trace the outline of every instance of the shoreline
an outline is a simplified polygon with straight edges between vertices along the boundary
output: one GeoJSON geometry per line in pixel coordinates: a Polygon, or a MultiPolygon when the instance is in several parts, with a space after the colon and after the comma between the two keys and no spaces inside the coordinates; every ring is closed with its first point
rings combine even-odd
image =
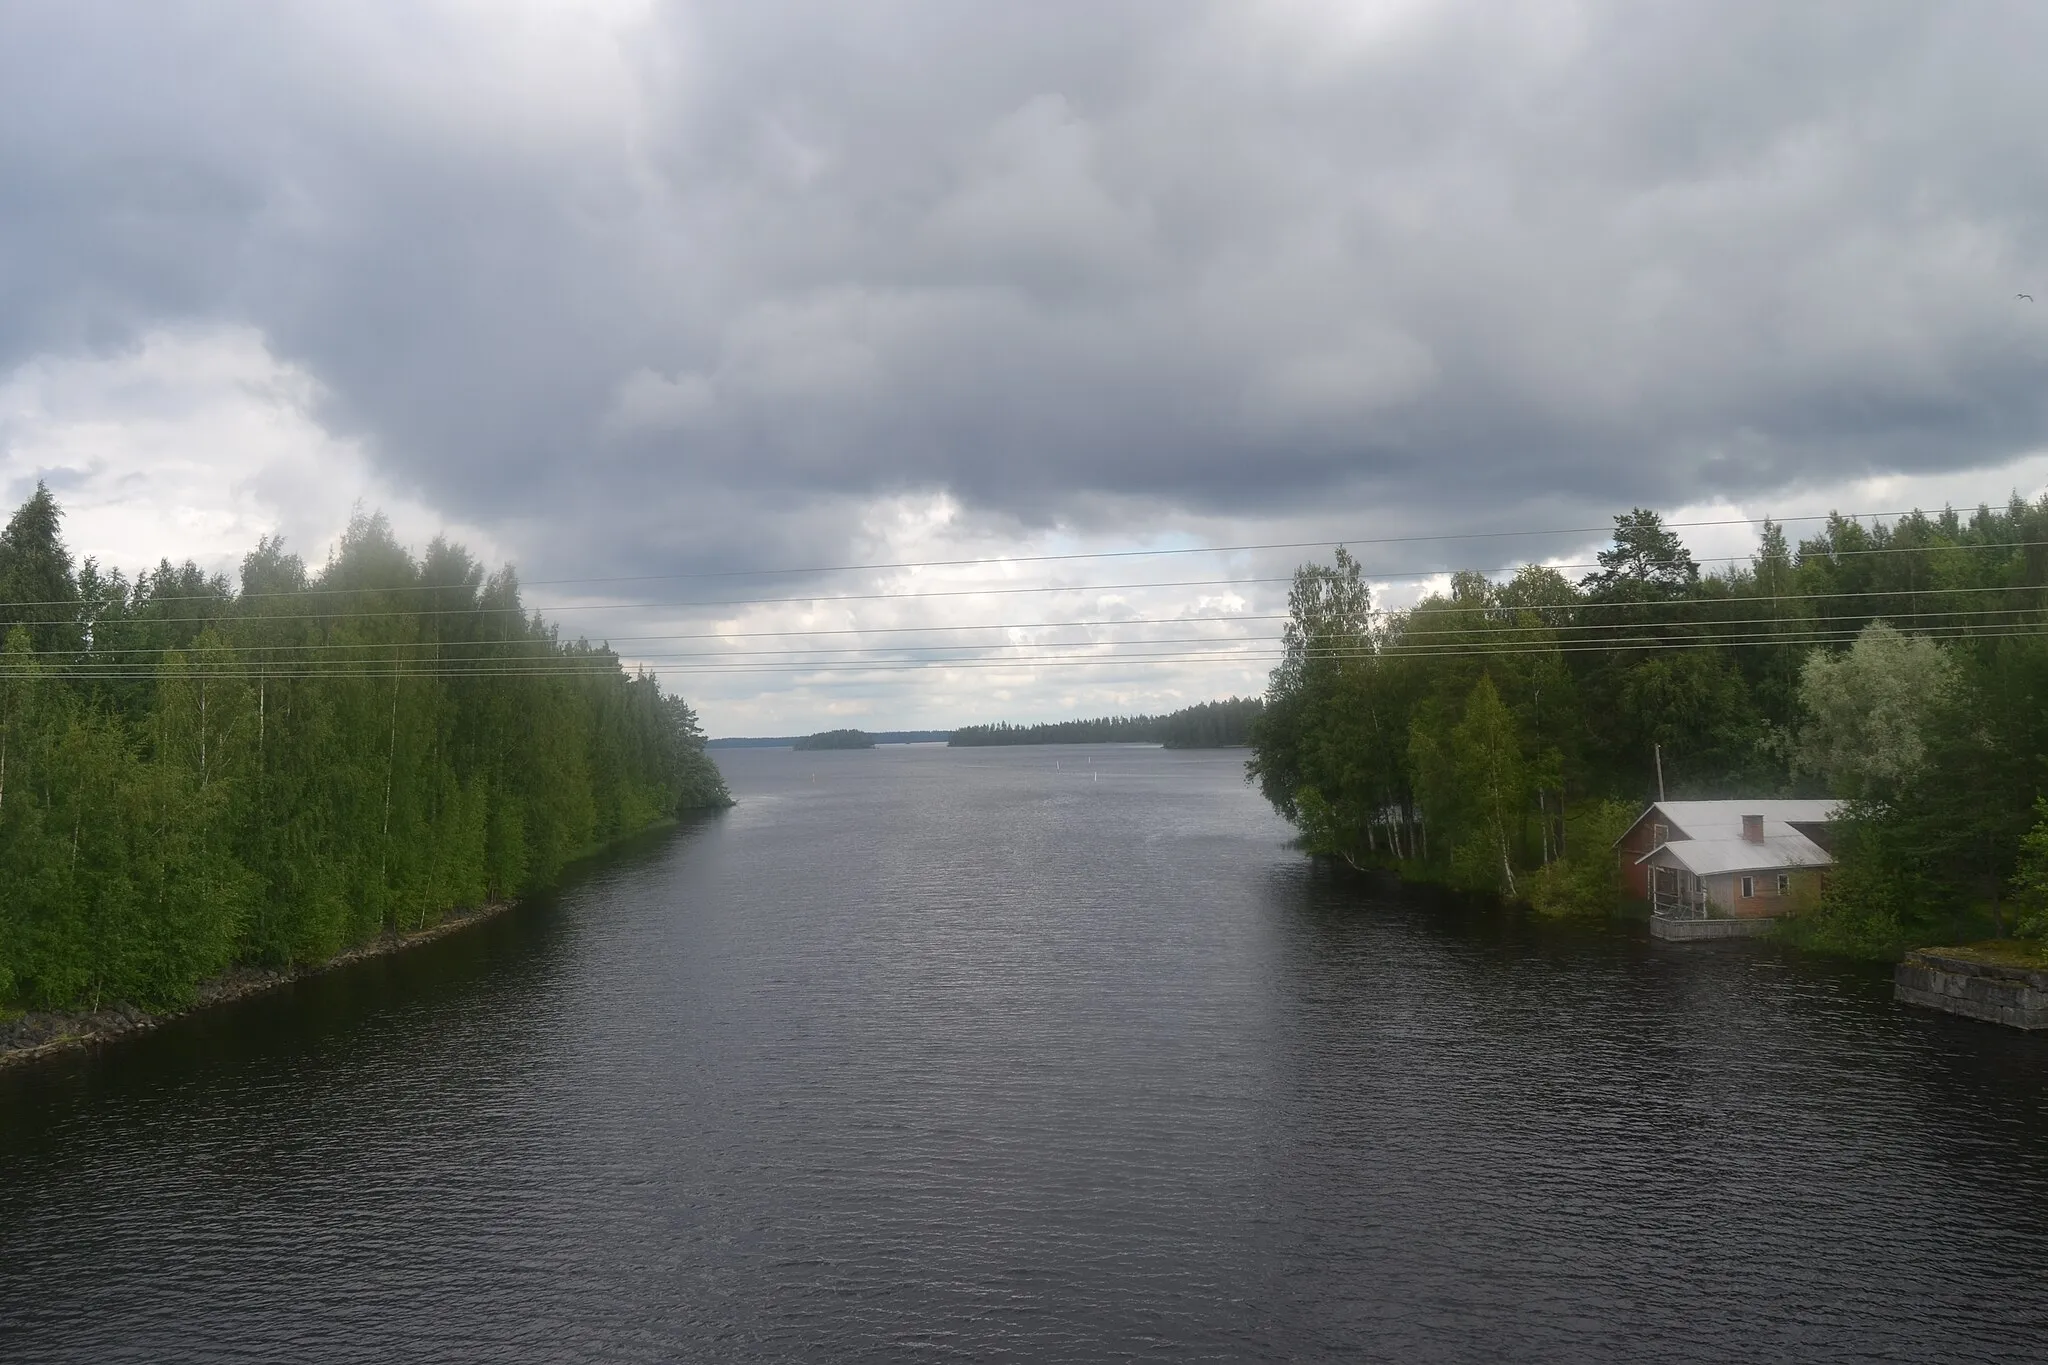
{"type": "Polygon", "coordinates": [[[492,902],[449,913],[437,923],[412,932],[385,931],[369,941],[343,950],[322,963],[282,970],[239,966],[200,984],[191,1004],[161,1013],[124,1005],[91,1012],[30,1011],[0,1023],[0,1070],[148,1031],[177,1018],[276,989],[359,961],[393,954],[428,943],[493,918],[521,904],[517,899],[492,902]]]}
{"type": "MultiPolygon", "coordinates": [[[[155,1013],[125,1004],[94,1011],[28,1011],[12,1019],[0,1019],[0,1071],[71,1050],[85,1048],[151,1030],[171,1020],[268,991],[366,959],[390,955],[419,946],[493,918],[524,903],[515,898],[449,911],[435,924],[411,932],[387,930],[320,963],[281,970],[257,967],[236,967],[199,985],[193,1002],[180,1008],[155,1013]]],[[[640,839],[672,830],[692,816],[718,813],[733,803],[658,819],[641,828],[587,848],[567,861],[562,873],[640,839]]]]}

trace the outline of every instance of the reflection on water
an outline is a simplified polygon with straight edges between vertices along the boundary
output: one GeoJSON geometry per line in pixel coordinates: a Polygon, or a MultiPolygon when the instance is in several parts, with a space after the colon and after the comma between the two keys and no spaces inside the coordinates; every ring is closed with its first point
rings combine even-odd
{"type": "Polygon", "coordinates": [[[1882,972],[1799,960],[1764,944],[1666,945],[1604,926],[1556,926],[1317,870],[1293,853],[1227,753],[926,749],[721,755],[742,806],[609,860],[555,897],[406,956],[364,963],[92,1054],[0,1077],[0,1360],[966,1358],[1784,1359],[2033,1359],[2048,1312],[2048,1040],[1895,1009],[1882,972]]]}

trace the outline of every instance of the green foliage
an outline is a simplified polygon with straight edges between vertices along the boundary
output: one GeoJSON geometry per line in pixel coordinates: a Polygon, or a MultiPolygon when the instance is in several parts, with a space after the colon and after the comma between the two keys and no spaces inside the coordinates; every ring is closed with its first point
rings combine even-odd
{"type": "Polygon", "coordinates": [[[1160,718],[1147,715],[1128,717],[1106,717],[1015,726],[1006,722],[963,727],[952,732],[948,741],[950,747],[983,747],[1101,743],[1158,743],[1160,718]]]}
{"type": "Polygon", "coordinates": [[[1566,854],[1529,874],[1523,881],[1523,893],[1533,910],[1550,917],[1610,916],[1624,905],[1626,892],[1613,848],[1640,812],[1629,803],[1608,799],[1579,802],[1571,808],[1566,821],[1566,854]]]}
{"type": "MultiPolygon", "coordinates": [[[[1363,717],[1353,703],[1375,660],[1370,593],[1358,562],[1339,546],[1334,568],[1311,564],[1297,570],[1290,593],[1290,619],[1283,632],[1284,657],[1273,675],[1261,714],[1249,729],[1253,752],[1246,771],[1270,802],[1291,820],[1299,814],[1298,794],[1313,788],[1336,808],[1329,814],[1346,845],[1357,842],[1350,832],[1372,824],[1371,795],[1347,780],[1358,747],[1366,741],[1358,725],[1378,717],[1363,717]]],[[[1375,733],[1383,743],[1393,737],[1375,733]]]]}
{"type": "Polygon", "coordinates": [[[798,751],[869,749],[876,747],[874,739],[865,732],[857,729],[839,729],[818,733],[796,740],[792,747],[798,751]]]}
{"type": "Polygon", "coordinates": [[[1250,743],[1251,728],[1264,706],[1259,698],[1235,698],[1194,705],[1163,716],[1110,717],[1019,726],[1004,723],[964,727],[951,733],[948,744],[961,747],[1096,743],[1160,743],[1169,748],[1209,748],[1241,746],[1250,743]]]}
{"type": "Polygon", "coordinates": [[[72,560],[59,535],[61,511],[45,485],[39,481],[34,494],[15,512],[0,535],[0,609],[5,611],[3,630],[17,624],[27,628],[34,648],[42,652],[78,649],[82,638],[79,616],[80,592],[72,571],[72,560]]]}
{"type": "Polygon", "coordinates": [[[1770,523],[1750,564],[1708,576],[1656,514],[1639,508],[1619,518],[1598,570],[1577,584],[1532,564],[1505,583],[1459,572],[1447,591],[1399,612],[1373,613],[1360,569],[1346,552],[1296,573],[1284,658],[1272,675],[1247,772],[1313,851],[1524,898],[1553,914],[1607,905],[1608,860],[1587,826],[1636,812],[1664,786],[1673,799],[1835,793],[1854,799],[1838,835],[1828,892],[1795,933],[1832,950],[1872,953],[2007,929],[2048,932],[2048,838],[2036,800],[2048,792],[2048,636],[2038,628],[2048,598],[2048,500],[1870,525],[1837,517],[1796,548],[1770,523]]]}
{"type": "Polygon", "coordinates": [[[1600,569],[1586,578],[1585,586],[1596,594],[1615,596],[1676,596],[1696,587],[1700,576],[1698,566],[1678,535],[1664,527],[1658,513],[1639,508],[1617,517],[1614,544],[1596,555],[1600,569]]]}
{"type": "Polygon", "coordinates": [[[1160,726],[1160,738],[1165,747],[1172,749],[1202,749],[1246,746],[1250,741],[1251,727],[1264,707],[1259,697],[1233,698],[1192,705],[1163,717],[1160,726]]]}
{"type": "Polygon", "coordinates": [[[1800,673],[1800,700],[1812,719],[1800,735],[1797,757],[1800,768],[1823,777],[1837,796],[1876,800],[1897,796],[1926,763],[1928,734],[1955,687],[1954,666],[1934,639],[1907,636],[1880,620],[1865,627],[1845,653],[1816,652],[1808,657],[1800,673]]]}
{"type": "Polygon", "coordinates": [[[236,962],[311,963],[387,930],[417,930],[452,909],[540,886],[591,846],[682,812],[728,801],[690,707],[583,641],[568,645],[524,612],[510,571],[488,576],[462,549],[438,540],[416,560],[378,517],[359,517],[317,575],[268,538],[244,561],[241,592],[191,566],[160,565],[131,584],[89,562],[73,576],[55,502],[40,488],[0,535],[0,622],[8,623],[0,663],[0,999],[43,1008],[186,1002],[200,982],[236,962]]]}
{"type": "Polygon", "coordinates": [[[2018,920],[2016,930],[2018,936],[2030,938],[2048,938],[2048,798],[2037,798],[2035,805],[2036,823],[2021,839],[2013,883],[2018,920]]]}
{"type": "Polygon", "coordinates": [[[1349,856],[1342,826],[1335,812],[1315,787],[1303,787],[1294,795],[1293,803],[1297,813],[1294,820],[1300,831],[1299,846],[1310,853],[1342,856],[1349,856]]]}
{"type": "Polygon", "coordinates": [[[1887,950],[1881,929],[1893,929],[1892,947],[2002,937],[2011,927],[2009,897],[2027,886],[2022,862],[2048,772],[2048,648],[2036,637],[1947,646],[1954,686],[1922,718],[1918,759],[1882,798],[1855,802],[1822,910],[1825,922],[1878,927],[1841,936],[1845,945],[1880,955],[1887,950]]]}
{"type": "Polygon", "coordinates": [[[1817,910],[1787,923],[1780,932],[1802,946],[1848,955],[1882,959],[1894,957],[1912,941],[1926,942],[1944,935],[1928,932],[1926,907],[1946,898],[1946,889],[1915,861],[1907,841],[1872,807],[1857,807],[1835,832],[1836,863],[1817,910]]]}
{"type": "Polygon", "coordinates": [[[1518,726],[1489,676],[1481,675],[1466,698],[1460,718],[1452,725],[1442,707],[1426,707],[1418,713],[1412,725],[1410,743],[1417,794],[1426,824],[1448,850],[1453,883],[1469,887],[1492,889],[1511,898],[1518,893],[1514,874],[1523,812],[1531,797],[1518,726]]]}

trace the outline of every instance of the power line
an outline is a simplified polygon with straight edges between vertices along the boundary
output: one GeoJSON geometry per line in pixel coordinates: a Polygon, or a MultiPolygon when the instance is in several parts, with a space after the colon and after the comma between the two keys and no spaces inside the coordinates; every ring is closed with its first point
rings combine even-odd
{"type": "MultiPolygon", "coordinates": [[[[742,577],[1027,564],[1255,551],[1541,537],[1574,534],[1612,534],[1612,525],[1515,531],[1444,533],[1391,537],[1327,538],[1310,541],[1013,556],[987,556],[957,559],[792,568],[705,571],[679,574],[614,576],[535,580],[523,586],[568,586],[585,583],[704,581],[742,577]]],[[[376,587],[294,589],[277,592],[148,596],[138,600],[143,604],[170,602],[231,602],[335,596],[340,597],[415,592],[474,593],[484,584],[405,584],[376,587]]],[[[479,603],[466,607],[382,614],[444,614],[464,612],[521,612],[620,609],[635,607],[752,605],[829,600],[863,600],[883,596],[929,596],[933,593],[892,593],[700,602],[557,604],[529,607],[479,603]]],[[[1925,515],[1917,512],[1830,513],[1778,518],[1771,516],[1662,523],[1666,530],[1742,525],[1840,520],[1847,522],[1925,515]]],[[[2045,542],[2019,541],[1823,550],[1831,557],[1927,552],[1946,549],[1977,550],[2039,546],[2045,542]]],[[[1448,566],[1414,571],[1388,571],[1371,577],[1430,577],[1462,570],[1448,566]]],[[[1751,555],[1708,556],[1699,563],[1734,563],[1751,555]]],[[[13,605],[78,607],[80,602],[48,600],[13,605]]],[[[1595,562],[1536,566],[1557,569],[1588,569],[1601,567],[1595,562]]],[[[1091,591],[1146,585],[1104,585],[1073,589],[1091,591]]],[[[1511,573],[1522,565],[1476,571],[1487,574],[1511,573]]],[[[1217,581],[1252,583],[1290,580],[1249,578],[1217,581]]],[[[199,620],[212,618],[161,618],[169,620],[199,620]]]]}
{"type": "MultiPolygon", "coordinates": [[[[1293,583],[1294,575],[1099,584],[995,585],[874,593],[707,600],[631,601],[544,604],[525,609],[530,615],[632,610],[650,611],[822,604],[1051,593],[1095,594],[1191,587],[1241,587],[1293,583]]],[[[411,619],[508,613],[512,609],[473,605],[460,607],[294,613],[262,613],[234,618],[278,622],[295,621],[411,619]]],[[[1555,571],[1599,568],[1598,561],[1549,565],[1510,565],[1477,570],[1442,568],[1361,573],[1368,582],[1429,578],[1469,571],[1487,577],[1512,574],[1527,566],[1555,571]]],[[[1973,545],[1899,546],[1830,552],[1837,558],[1957,551],[1971,553],[1989,550],[2048,547],[2048,541],[2026,540],[1973,545]]],[[[120,619],[157,624],[212,624],[224,618],[236,599],[222,598],[222,612],[204,616],[174,617],[135,616],[120,619]]],[[[33,602],[12,604],[13,608],[80,605],[76,603],[33,602]]],[[[1748,556],[1709,557],[1708,563],[1735,562],[1748,556]]],[[[369,596],[383,590],[363,590],[369,596]]],[[[1674,565],[1685,561],[1662,561],[1674,565]]]]}
{"type": "MultiPolygon", "coordinates": [[[[1282,651],[1267,649],[1219,653],[1065,659],[877,661],[814,664],[726,665],[688,665],[654,668],[656,675],[703,676],[721,674],[846,674],[994,668],[1021,672],[1043,667],[1083,666],[1102,667],[1220,662],[1262,663],[1283,657],[1282,651]]],[[[1847,629],[1796,636],[1765,634],[1733,639],[1715,636],[1687,637],[1671,640],[1638,637],[1608,642],[1579,642],[1560,645],[1503,645],[1481,648],[1454,645],[1381,651],[1365,650],[1333,654],[1325,657],[1397,659],[1491,658],[1507,655],[1551,653],[1684,651],[1727,647],[1760,648],[1796,644],[1838,643],[1855,638],[1857,631],[1847,629]]],[[[2048,637],[2048,631],[2038,627],[2015,630],[1986,630],[1965,627],[1923,633],[1939,639],[1997,640],[2048,637]]]]}
{"type": "MultiPolygon", "coordinates": [[[[1504,648],[1529,635],[1564,637],[1559,643],[1611,644],[1642,640],[1647,632],[1666,632],[1657,639],[1689,638],[1668,634],[1674,629],[1692,629],[1713,638],[1737,639],[1730,626],[1772,626],[1771,638],[1788,642],[1820,628],[1833,627],[1854,634],[1869,619],[1863,612],[1809,617],[1755,616],[1672,621],[1523,624],[1498,618],[1480,626],[1459,626],[1431,629],[1404,625],[1389,637],[1387,648],[1430,637],[1454,637],[1488,649],[1487,639],[1504,648]],[[1608,632],[1602,637],[1572,636],[1570,632],[1608,632]]],[[[1056,641],[990,641],[852,645],[765,649],[637,651],[631,661],[682,659],[738,660],[761,657],[928,652],[1066,651],[1146,647],[1170,644],[1282,643],[1281,635],[1202,635],[1056,641]]],[[[564,657],[552,652],[526,659],[497,652],[503,646],[489,642],[474,642],[475,654],[440,648],[429,664],[457,669],[493,663],[515,666],[548,664],[564,657]]],[[[1914,630],[1921,634],[1952,618],[2010,617],[2040,614],[2040,608],[2027,606],[1915,611],[1909,616],[1914,630]]],[[[82,658],[68,651],[31,651],[28,656],[72,659],[74,668],[114,671],[134,667],[127,655],[182,653],[203,658],[205,652],[167,648],[147,651],[111,651],[106,659],[82,658]]],[[[292,654],[338,648],[385,651],[423,646],[426,641],[400,645],[244,647],[239,653],[288,656],[260,661],[304,667],[292,654]]],[[[1373,640],[1371,632],[1337,632],[1315,637],[1315,642],[1373,640]]],[[[623,656],[607,654],[591,658],[591,669],[621,663],[623,656]]],[[[365,662],[417,668],[403,659],[377,658],[365,662]]],[[[1216,618],[1220,623],[1250,618],[1216,618]]],[[[1318,653],[1320,646],[1312,642],[1309,653],[1318,653]]]]}
{"type": "MultiPolygon", "coordinates": [[[[913,626],[829,627],[772,630],[679,632],[636,636],[608,636],[600,649],[621,642],[774,638],[884,634],[919,634],[966,631],[1027,630],[1274,621],[1289,619],[1286,613],[1217,616],[1140,617],[1069,621],[913,626]]],[[[575,647],[544,638],[525,637],[505,640],[426,640],[295,643],[265,641],[227,642],[227,648],[272,652],[300,652],[358,650],[438,650],[460,648],[557,650],[575,647]]],[[[200,648],[195,644],[137,647],[96,642],[92,649],[123,656],[191,653],[200,648]]],[[[25,650],[26,656],[74,658],[81,650],[25,650]]],[[[273,618],[226,617],[220,621],[230,627],[273,618]]],[[[150,621],[124,624],[161,624],[150,621]]]]}
{"type": "MultiPolygon", "coordinates": [[[[1749,617],[1694,622],[1596,623],[1578,625],[1522,627],[1504,624],[1494,631],[1465,628],[1403,629],[1391,637],[1390,646],[1424,637],[1453,636],[1479,643],[1490,635],[1505,637],[1531,630],[1552,636],[1571,631],[1608,631],[1606,637],[1569,637],[1558,643],[1625,644],[1649,638],[1644,633],[1688,626],[1708,637],[1736,639],[1745,634],[1768,634],[1771,639],[1789,641],[1825,627],[1854,636],[1868,620],[1861,614],[1801,618],[1749,617]],[[1730,626],[1772,626],[1772,632],[1726,632],[1730,626]]],[[[1075,650],[1200,643],[1282,642],[1284,637],[1268,635],[1150,637],[1122,640],[978,642],[950,644],[862,645],[767,650],[638,652],[634,661],[686,658],[731,659],[762,655],[770,656],[928,651],[1075,650]]],[[[2010,617],[2041,614],[2034,607],[2001,607],[1914,613],[1912,630],[1921,635],[1936,627],[1925,623],[1956,618],[2010,617]]],[[[1326,638],[1338,640],[1371,640],[1371,633],[1341,632],[1326,638]]],[[[1989,625],[2020,624],[2012,621],[1991,621],[1989,625]]],[[[1666,634],[1657,638],[1691,638],[1666,634]]]]}
{"type": "MultiPolygon", "coordinates": [[[[1888,589],[1869,591],[1739,595],[1603,602],[1589,601],[1535,605],[1441,602],[1428,608],[1430,616],[1472,615],[1494,623],[1525,615],[1542,618],[1600,611],[1690,611],[1713,606],[1884,600],[1910,597],[1934,602],[1946,597],[1992,593],[2038,593],[2048,596],[2048,585],[1999,584],[1964,587],[1888,589]]],[[[1110,618],[1069,621],[1003,622],[913,626],[800,627],[772,630],[707,631],[607,637],[603,646],[589,646],[594,652],[622,642],[780,638],[856,635],[923,634],[966,631],[1094,629],[1136,626],[1242,623],[1289,620],[1287,613],[1247,613],[1230,615],[1110,618]]],[[[443,639],[333,642],[227,641],[230,648],[276,652],[487,649],[496,650],[529,649],[548,651],[576,648],[551,638],[527,636],[501,640],[451,640],[443,639]]],[[[192,653],[197,644],[130,647],[96,641],[93,649],[120,656],[192,653]]],[[[204,621],[232,628],[303,618],[229,615],[204,621]]],[[[1421,604],[1410,608],[1370,608],[1361,614],[1375,620],[1413,617],[1421,604]]],[[[1544,622],[1546,629],[1651,628],[1657,622],[1560,625],[1544,622]]],[[[197,623],[197,619],[132,618],[103,628],[197,623]]],[[[79,650],[29,650],[28,657],[77,658],[79,650]]],[[[1906,614],[1915,617],[1958,614],[1959,609],[1915,609],[1906,614]]],[[[1707,618],[1709,623],[1738,624],[1745,618],[1707,618]]],[[[1797,623],[1801,618],[1774,617],[1753,619],[1797,623]]],[[[2029,608],[1991,608],[1986,611],[2017,611],[2029,608]]]]}
{"type": "MultiPolygon", "coordinates": [[[[1380,545],[1614,533],[1615,525],[1372,537],[1328,537],[1309,541],[1260,543],[1217,546],[1168,547],[1134,550],[983,556],[944,560],[887,562],[805,567],[711,571],[677,574],[617,576],[534,580],[529,586],[562,586],[585,583],[703,580],[730,577],[815,574],[1069,561],[1215,553],[1241,553],[1363,545],[1380,545]]],[[[1911,511],[1812,514],[1779,518],[1772,516],[1661,523],[1666,530],[1822,521],[1839,517],[1845,521],[1924,515],[1918,508],[1911,511]]]]}
{"type": "MultiPolygon", "coordinates": [[[[1051,553],[1034,555],[991,555],[939,560],[880,562],[800,567],[698,571],[672,574],[594,576],[530,580],[522,586],[571,586],[579,584],[678,581],[707,581],[740,577],[784,576],[1094,560],[1321,548],[1334,545],[1386,545],[1614,533],[1611,525],[1373,537],[1328,537],[1308,541],[1051,553]]],[[[1923,509],[1892,511],[1731,518],[1661,523],[1668,530],[1840,520],[1847,522],[1925,516],[1923,509]]],[[[235,595],[242,599],[352,594],[364,591],[403,592],[474,591],[478,584],[412,584],[369,590],[357,588],[310,588],[235,595]]],[[[158,602],[220,600],[214,593],[149,597],[158,602]]],[[[485,575],[485,583],[498,575],[485,575]]]]}
{"type": "MultiPolygon", "coordinates": [[[[1326,660],[1379,660],[1507,657],[1543,653],[1632,652],[1835,643],[1854,638],[1858,630],[1846,628],[1730,635],[1712,632],[1664,638],[1638,636],[1562,642],[1505,639],[1482,646],[1457,641],[1436,645],[1345,648],[1311,651],[1308,657],[1326,660]]],[[[656,675],[776,674],[819,675],[998,668],[1015,671],[1072,666],[1098,667],[1216,662],[1258,663],[1285,656],[1264,640],[1244,641],[1253,648],[1072,658],[873,660],[765,663],[742,662],[690,664],[641,670],[656,675]]],[[[594,677],[617,676],[616,667],[566,666],[554,662],[492,667],[419,666],[384,662],[358,668],[253,666],[207,666],[187,669],[180,675],[193,680],[327,680],[594,677]]],[[[2048,628],[1994,629],[1961,625],[1932,628],[1915,634],[1937,639],[1988,640],[2048,637],[2048,628]]],[[[159,670],[114,672],[60,668],[37,669],[31,674],[0,664],[0,676],[90,680],[162,679],[159,670]]]]}
{"type": "MultiPolygon", "coordinates": [[[[529,614],[632,610],[695,609],[856,602],[1039,593],[1101,593],[1169,588],[1244,586],[1292,582],[1292,575],[1280,576],[1101,584],[999,585],[900,592],[709,600],[629,601],[537,605],[526,609],[529,614]]],[[[470,607],[354,611],[343,609],[302,613],[264,613],[232,616],[238,620],[283,622],[287,621],[360,620],[481,615],[503,609],[470,607]]],[[[181,617],[132,616],[117,619],[155,624],[211,624],[227,618],[235,599],[219,599],[224,610],[213,615],[181,617]]],[[[0,610],[56,605],[76,607],[78,603],[9,603],[0,610]]],[[[1430,577],[1437,571],[1425,571],[1416,576],[1430,577]]]]}

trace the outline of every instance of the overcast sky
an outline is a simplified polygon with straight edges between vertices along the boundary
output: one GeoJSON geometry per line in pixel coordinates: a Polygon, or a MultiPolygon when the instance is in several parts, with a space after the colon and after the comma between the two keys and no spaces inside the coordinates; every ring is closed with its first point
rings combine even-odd
{"type": "MultiPolygon", "coordinates": [[[[1686,521],[1974,502],[2048,484],[2047,5],[2013,4],[1453,2],[965,4],[448,0],[314,4],[0,4],[0,493],[16,503],[44,478],[67,506],[73,550],[132,570],[165,554],[228,569],[266,531],[318,562],[359,499],[418,542],[442,529],[521,569],[532,603],[654,665],[726,735],[1161,709],[1263,685],[1261,659],[1018,664],[858,672],[843,655],[751,655],[774,672],[703,672],[707,651],[1154,638],[1165,656],[1277,634],[1285,576],[1303,550],[819,574],[750,572],[969,557],[1592,527],[1639,503],[1686,521]],[[1035,629],[889,636],[742,633],[966,625],[1035,629]],[[1063,592],[902,597],[995,583],[1063,592]],[[1137,620],[1159,624],[1039,629],[1038,622],[1137,620]]],[[[1444,568],[1583,560],[1600,537],[1583,533],[1363,546],[1393,602],[1444,568]]],[[[1746,527],[1689,530],[1704,553],[1742,553],[1746,527]]]]}

